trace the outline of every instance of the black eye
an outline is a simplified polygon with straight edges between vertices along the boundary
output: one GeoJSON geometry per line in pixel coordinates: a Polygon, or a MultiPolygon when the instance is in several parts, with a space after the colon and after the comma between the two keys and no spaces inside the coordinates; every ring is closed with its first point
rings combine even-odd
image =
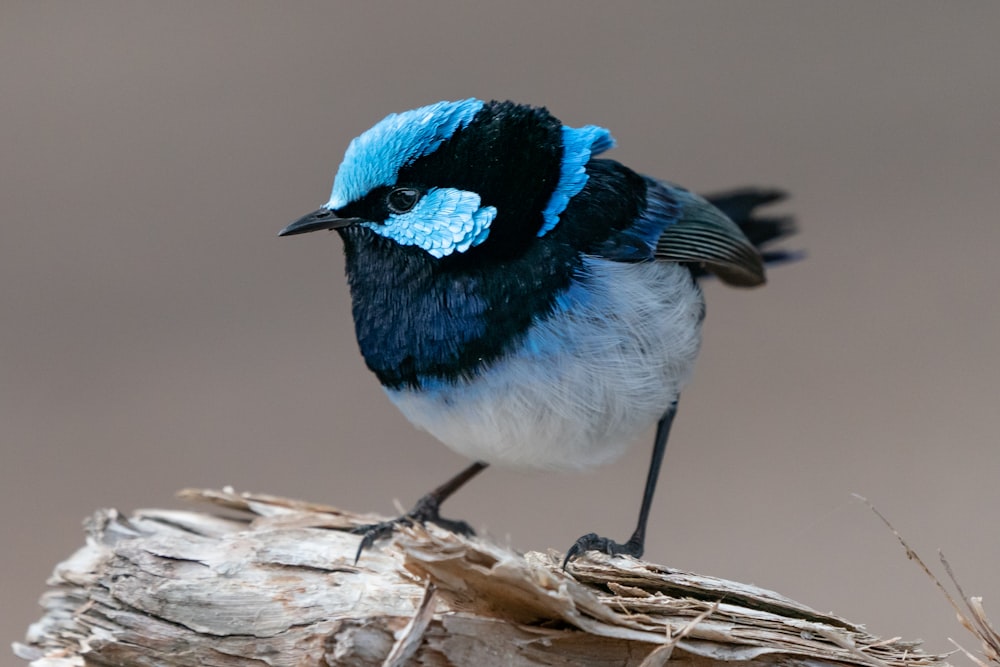
{"type": "Polygon", "coordinates": [[[412,209],[416,204],[420,197],[421,193],[417,189],[402,187],[391,190],[386,197],[386,204],[390,211],[397,214],[406,212],[412,209]]]}

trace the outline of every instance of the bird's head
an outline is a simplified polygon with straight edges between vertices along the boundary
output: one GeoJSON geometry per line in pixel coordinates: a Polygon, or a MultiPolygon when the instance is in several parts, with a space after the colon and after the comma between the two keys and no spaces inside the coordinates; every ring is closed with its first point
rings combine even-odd
{"type": "Polygon", "coordinates": [[[590,125],[579,128],[566,127],[545,109],[512,103],[469,99],[453,102],[442,102],[389,116],[350,142],[336,175],[330,200],[319,209],[288,226],[279,233],[283,236],[321,230],[364,228],[399,245],[416,247],[438,260],[482,248],[500,256],[510,256],[555,228],[571,199],[581,191],[589,178],[585,166],[592,156],[611,148],[615,142],[606,129],[590,125]]]}

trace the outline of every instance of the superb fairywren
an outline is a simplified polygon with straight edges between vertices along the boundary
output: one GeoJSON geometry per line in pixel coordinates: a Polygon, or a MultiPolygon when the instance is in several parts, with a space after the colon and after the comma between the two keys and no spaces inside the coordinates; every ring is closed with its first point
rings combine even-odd
{"type": "Polygon", "coordinates": [[[567,553],[566,561],[590,549],[641,556],[653,493],[680,391],[689,379],[699,347],[705,305],[696,278],[706,271],[735,286],[762,285],[765,261],[786,257],[784,252],[762,255],[757,247],[793,231],[790,219],[753,217],[753,208],[783,198],[779,191],[750,189],[706,199],[680,187],[641,175],[615,161],[594,157],[615,145],[609,131],[597,126],[567,127],[543,108],[466,98],[391,115],[350,142],[326,205],[283,229],[280,236],[336,229],[344,241],[356,332],[362,355],[395,404],[410,421],[476,462],[419,501],[412,511],[392,522],[365,527],[358,554],[398,523],[431,521],[462,532],[472,532],[466,523],[441,518],[438,505],[490,463],[556,470],[578,470],[609,463],[653,423],[658,425],[637,528],[625,544],[591,534],[581,537],[567,553]]]}

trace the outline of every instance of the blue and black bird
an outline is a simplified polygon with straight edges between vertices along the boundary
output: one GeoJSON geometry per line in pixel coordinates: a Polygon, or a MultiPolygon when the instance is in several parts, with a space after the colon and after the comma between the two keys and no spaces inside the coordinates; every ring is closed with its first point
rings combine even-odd
{"type": "Polygon", "coordinates": [[[592,533],[580,538],[567,552],[566,562],[587,550],[642,556],[652,498],[679,395],[691,375],[699,348],[705,303],[696,278],[708,271],[729,285],[750,287],[765,283],[764,262],[785,257],[782,251],[762,254],[758,247],[792,232],[789,218],[754,218],[754,208],[783,198],[777,190],[746,189],[707,199],[678,186],[642,175],[615,161],[596,157],[615,145],[609,130],[597,126],[567,127],[542,107],[466,98],[390,115],[349,143],[327,204],[281,230],[280,236],[335,229],[343,239],[357,338],[364,359],[393,402],[408,419],[475,463],[418,501],[413,510],[394,521],[366,527],[358,554],[400,523],[433,522],[461,532],[472,532],[467,523],[441,518],[439,504],[490,464],[556,470],[583,470],[611,462],[654,423],[658,425],[636,531],[622,544],[592,533]]]}

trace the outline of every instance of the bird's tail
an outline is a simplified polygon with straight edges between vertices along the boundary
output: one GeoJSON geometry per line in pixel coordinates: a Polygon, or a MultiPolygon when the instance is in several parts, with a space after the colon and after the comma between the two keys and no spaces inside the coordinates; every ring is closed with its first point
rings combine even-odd
{"type": "Polygon", "coordinates": [[[756,217],[755,210],[759,207],[781,201],[787,197],[787,193],[776,189],[752,188],[744,188],[735,190],[712,194],[705,197],[708,201],[736,223],[751,242],[758,248],[765,263],[772,264],[800,259],[804,254],[799,251],[777,250],[765,250],[764,247],[774,242],[794,234],[796,230],[794,219],[790,216],[756,217]]]}

